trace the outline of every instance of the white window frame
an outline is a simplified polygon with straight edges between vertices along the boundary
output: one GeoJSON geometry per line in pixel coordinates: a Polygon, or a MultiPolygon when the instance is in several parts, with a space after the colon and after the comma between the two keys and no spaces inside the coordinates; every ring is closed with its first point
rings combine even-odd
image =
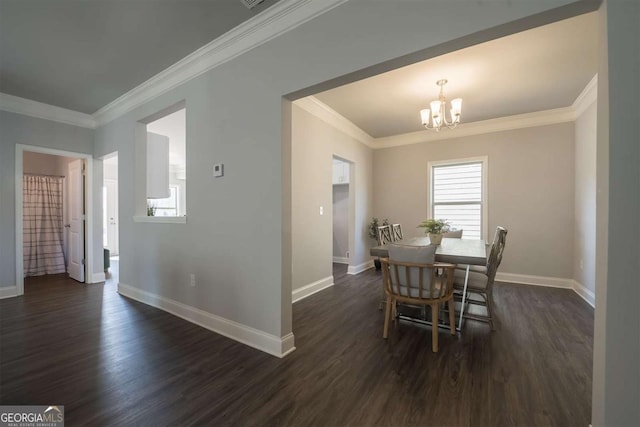
{"type": "Polygon", "coordinates": [[[488,156],[473,157],[458,159],[451,159],[428,162],[427,177],[428,199],[427,206],[428,218],[433,218],[434,207],[433,196],[433,167],[439,166],[456,165],[472,163],[482,163],[482,180],[481,225],[481,239],[487,241],[488,235],[488,156]]]}

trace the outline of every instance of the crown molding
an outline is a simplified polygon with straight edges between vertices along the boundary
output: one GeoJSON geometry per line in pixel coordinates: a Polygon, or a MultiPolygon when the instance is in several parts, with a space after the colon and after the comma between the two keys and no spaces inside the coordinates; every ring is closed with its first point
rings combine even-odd
{"type": "Polygon", "coordinates": [[[0,110],[29,116],[33,117],[67,124],[92,129],[96,127],[96,122],[91,115],[59,107],[27,99],[3,93],[0,93],[0,110]]]}
{"type": "Polygon", "coordinates": [[[295,101],[293,103],[316,117],[371,148],[375,148],[374,139],[367,133],[352,122],[340,114],[330,107],[313,96],[309,96],[295,101]]]}
{"type": "Polygon", "coordinates": [[[597,73],[586,86],[583,90],[578,96],[572,105],[572,107],[575,111],[576,117],[580,116],[591,104],[597,100],[597,86],[598,78],[597,80],[597,73]]]}
{"type": "Polygon", "coordinates": [[[166,92],[276,37],[281,35],[347,1],[348,0],[281,0],[274,5],[219,37],[118,98],[94,113],[94,117],[98,125],[103,125],[166,92]]]}
{"type": "Polygon", "coordinates": [[[574,121],[576,116],[572,107],[560,108],[504,117],[482,121],[461,124],[454,130],[444,129],[439,132],[425,130],[382,138],[378,138],[374,140],[374,147],[377,149],[428,142],[451,139],[496,132],[532,127],[549,125],[574,121]]]}

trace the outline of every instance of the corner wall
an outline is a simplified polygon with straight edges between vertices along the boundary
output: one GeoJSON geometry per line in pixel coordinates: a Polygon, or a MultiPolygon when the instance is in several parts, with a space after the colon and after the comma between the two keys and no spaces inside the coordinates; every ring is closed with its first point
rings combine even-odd
{"type": "Polygon", "coordinates": [[[292,116],[292,179],[293,291],[320,281],[332,282],[333,241],[332,216],[333,194],[333,155],[352,162],[350,167],[354,181],[349,183],[349,191],[355,194],[355,224],[349,224],[349,250],[351,254],[350,266],[358,266],[369,261],[369,241],[366,231],[366,226],[372,210],[372,150],[361,142],[330,125],[293,103],[292,116]],[[320,205],[324,208],[324,215],[319,214],[320,205]]]}
{"type": "Polygon", "coordinates": [[[570,280],[573,276],[574,167],[574,132],[572,123],[527,128],[383,149],[374,151],[374,215],[402,224],[405,237],[422,236],[422,230],[415,227],[428,216],[427,210],[428,193],[427,182],[429,161],[450,160],[484,156],[488,156],[488,235],[485,239],[490,241],[497,226],[505,226],[509,232],[500,273],[550,277],[570,280]]]}
{"type": "Polygon", "coordinates": [[[573,278],[578,284],[578,292],[594,306],[595,300],[596,262],[596,237],[597,233],[596,220],[596,166],[597,132],[596,128],[597,120],[597,103],[595,101],[575,120],[575,190],[574,223],[574,249],[573,278]]]}
{"type": "Polygon", "coordinates": [[[15,221],[15,160],[16,144],[32,145],[85,154],[91,154],[93,150],[93,130],[8,112],[0,110],[0,288],[16,286],[15,221]]]}

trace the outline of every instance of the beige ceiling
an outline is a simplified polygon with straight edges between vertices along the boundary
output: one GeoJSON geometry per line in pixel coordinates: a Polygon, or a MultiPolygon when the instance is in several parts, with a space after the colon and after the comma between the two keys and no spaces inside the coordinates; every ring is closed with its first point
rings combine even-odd
{"type": "Polygon", "coordinates": [[[437,98],[439,89],[435,82],[443,77],[449,80],[444,92],[448,100],[458,97],[463,98],[462,121],[466,123],[537,111],[570,106],[597,72],[597,14],[593,12],[457,51],[317,94],[317,98],[375,138],[383,137],[423,130],[418,111],[428,107],[428,102],[437,98]]]}

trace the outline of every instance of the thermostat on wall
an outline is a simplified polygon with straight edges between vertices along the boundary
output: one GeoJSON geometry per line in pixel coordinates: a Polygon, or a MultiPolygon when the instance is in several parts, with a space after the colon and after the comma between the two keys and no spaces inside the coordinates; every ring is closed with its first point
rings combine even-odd
{"type": "Polygon", "coordinates": [[[214,177],[222,177],[224,174],[224,165],[221,163],[217,164],[214,164],[213,169],[213,173],[214,177]]]}

